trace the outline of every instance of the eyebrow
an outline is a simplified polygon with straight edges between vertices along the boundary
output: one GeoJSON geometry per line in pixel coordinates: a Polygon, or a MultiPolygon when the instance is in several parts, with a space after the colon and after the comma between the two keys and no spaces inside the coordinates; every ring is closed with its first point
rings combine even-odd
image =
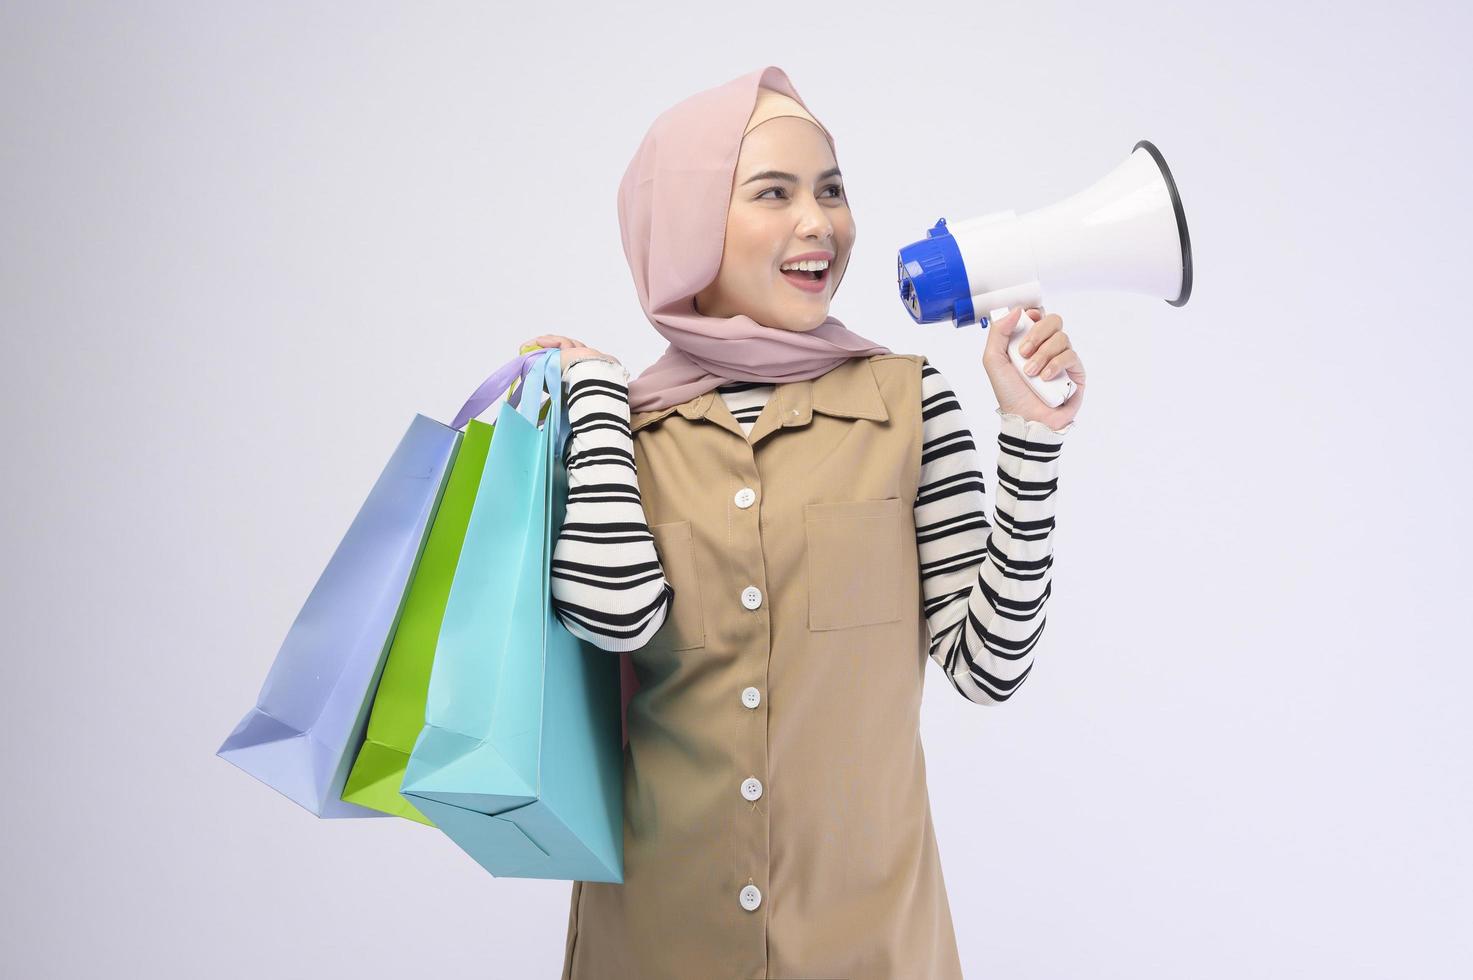
{"type": "MultiPolygon", "coordinates": [[[[742,185],[765,179],[774,179],[788,181],[794,183],[798,182],[798,177],[790,173],[773,170],[767,170],[758,173],[744,181],[742,185]]],[[[835,167],[819,175],[817,180],[822,180],[834,176],[842,176],[839,168],[835,167]]]]}

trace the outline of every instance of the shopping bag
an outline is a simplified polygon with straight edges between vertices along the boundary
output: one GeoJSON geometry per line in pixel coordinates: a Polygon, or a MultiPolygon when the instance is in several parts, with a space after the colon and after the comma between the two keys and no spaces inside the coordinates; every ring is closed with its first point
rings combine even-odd
{"type": "Polygon", "coordinates": [[[405,601],[403,614],[388,653],[369,716],[366,737],[354,760],[341,797],[344,801],[430,825],[399,791],[409,753],[424,723],[424,709],[438,634],[476,493],[495,427],[474,419],[469,421],[416,573],[405,601]]]}
{"type": "Polygon", "coordinates": [[[340,800],[354,750],[363,735],[369,701],[402,608],[402,603],[462,437],[460,431],[418,414],[411,422],[288,631],[256,701],[215,753],[320,817],[357,817],[384,814],[340,800]]]}
{"type": "MultiPolygon", "coordinates": [[[[626,652],[616,653],[618,660],[620,699],[619,714],[622,746],[627,746],[629,739],[627,717],[629,704],[642,687],[633,666],[632,654],[626,652]]],[[[526,353],[538,349],[534,342],[523,346],[519,352],[526,353]]],[[[560,527],[560,523],[554,529],[554,541],[560,527]]]]}
{"type": "MultiPolygon", "coordinates": [[[[538,352],[544,371],[529,374],[521,406],[502,404],[448,598],[432,666],[424,726],[411,753],[400,792],[483,868],[498,876],[622,882],[622,766],[617,659],[573,635],[555,618],[550,599],[550,564],[554,533],[566,513],[567,481],[560,454],[567,435],[558,351],[538,352]],[[550,398],[545,426],[534,422],[543,387],[550,398]]],[[[472,400],[461,413],[480,411],[472,400]]]]}
{"type": "MultiPolygon", "coordinates": [[[[409,754],[422,728],[432,663],[442,618],[495,427],[475,419],[466,419],[463,438],[406,599],[372,704],[364,742],[357,752],[343,791],[342,800],[422,823],[431,824],[399,791],[409,754]]],[[[525,386],[525,375],[538,366],[532,358],[520,357],[499,368],[476,393],[482,397],[499,398],[509,382],[523,381],[522,387],[511,389],[511,404],[516,405],[525,386]]]]}

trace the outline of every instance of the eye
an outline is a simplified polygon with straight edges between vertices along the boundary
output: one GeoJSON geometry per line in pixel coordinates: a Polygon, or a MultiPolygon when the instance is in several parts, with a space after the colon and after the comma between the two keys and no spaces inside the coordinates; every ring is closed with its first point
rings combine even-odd
{"type": "MultiPolygon", "coordinates": [[[[767,194],[774,192],[779,192],[785,195],[785,188],[780,186],[776,186],[767,189],[757,195],[757,199],[764,199],[767,194]]],[[[834,199],[842,198],[843,194],[842,187],[838,184],[826,185],[825,190],[834,190],[836,193],[830,196],[834,199]]]]}

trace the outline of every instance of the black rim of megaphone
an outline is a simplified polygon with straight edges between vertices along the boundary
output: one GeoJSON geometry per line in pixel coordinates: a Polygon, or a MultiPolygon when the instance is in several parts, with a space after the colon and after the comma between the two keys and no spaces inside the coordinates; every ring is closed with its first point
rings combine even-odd
{"type": "Polygon", "coordinates": [[[1132,151],[1144,147],[1151,155],[1159,168],[1169,192],[1175,216],[1181,249],[1182,279],[1180,294],[1176,299],[1167,301],[1171,306],[1180,307],[1186,303],[1191,293],[1193,280],[1190,242],[1183,207],[1171,171],[1159,150],[1148,140],[1142,139],[1133,147],[1132,151]]]}

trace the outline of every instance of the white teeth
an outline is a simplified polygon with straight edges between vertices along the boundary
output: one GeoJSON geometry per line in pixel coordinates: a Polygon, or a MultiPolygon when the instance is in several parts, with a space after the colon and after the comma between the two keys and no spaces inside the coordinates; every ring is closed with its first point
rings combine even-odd
{"type": "Polygon", "coordinates": [[[807,260],[794,263],[785,263],[780,266],[780,270],[822,271],[828,268],[829,264],[828,260],[807,260]]]}

